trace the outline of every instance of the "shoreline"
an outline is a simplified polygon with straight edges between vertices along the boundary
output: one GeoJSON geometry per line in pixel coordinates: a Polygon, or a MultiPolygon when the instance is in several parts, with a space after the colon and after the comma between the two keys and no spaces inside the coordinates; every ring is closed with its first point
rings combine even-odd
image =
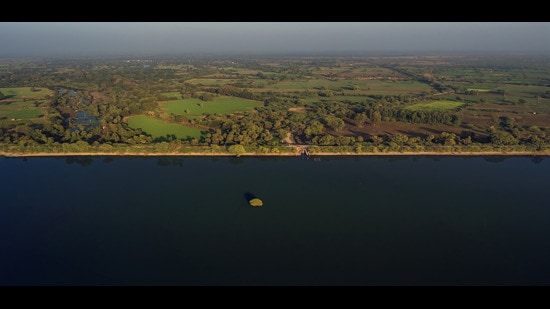
{"type": "MultiPolygon", "coordinates": [[[[35,152],[37,153],[0,152],[0,156],[8,158],[37,157],[72,157],[76,156],[99,157],[109,156],[122,157],[215,157],[299,157],[304,155],[297,153],[246,153],[238,155],[227,153],[208,153],[192,152],[188,153],[168,152],[161,153],[133,152],[71,152],[55,153],[35,152]]],[[[434,152],[421,151],[417,152],[376,152],[366,153],[344,152],[322,152],[310,154],[310,157],[333,156],[425,156],[550,156],[550,152],[534,152],[530,151],[526,152],[516,151],[491,151],[469,152],[434,152]]]]}

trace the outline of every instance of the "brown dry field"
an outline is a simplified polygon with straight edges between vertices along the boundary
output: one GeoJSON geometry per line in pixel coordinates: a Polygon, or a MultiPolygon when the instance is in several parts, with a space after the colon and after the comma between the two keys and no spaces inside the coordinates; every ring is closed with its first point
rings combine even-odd
{"type": "Polygon", "coordinates": [[[441,125],[419,124],[407,123],[403,122],[383,121],[375,125],[368,123],[361,127],[356,127],[352,122],[346,122],[346,128],[338,132],[332,131],[328,133],[340,136],[360,135],[367,138],[373,135],[382,135],[386,134],[391,135],[398,134],[402,134],[413,137],[421,137],[423,138],[429,135],[438,135],[442,132],[454,133],[458,135],[466,129],[460,126],[441,125]]]}

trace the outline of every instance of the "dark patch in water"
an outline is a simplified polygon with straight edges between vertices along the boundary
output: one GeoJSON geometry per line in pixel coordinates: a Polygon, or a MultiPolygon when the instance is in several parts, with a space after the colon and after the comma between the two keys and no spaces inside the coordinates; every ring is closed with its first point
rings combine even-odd
{"type": "Polygon", "coordinates": [[[244,196],[248,203],[249,201],[257,197],[253,194],[249,192],[246,192],[244,195],[244,196]]]}

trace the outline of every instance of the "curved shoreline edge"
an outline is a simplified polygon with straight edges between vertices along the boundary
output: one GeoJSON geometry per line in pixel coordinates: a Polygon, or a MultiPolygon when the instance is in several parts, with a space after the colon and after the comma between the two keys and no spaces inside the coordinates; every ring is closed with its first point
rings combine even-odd
{"type": "MultiPolygon", "coordinates": [[[[61,157],[84,156],[100,157],[107,156],[132,157],[164,157],[168,156],[181,157],[299,157],[303,154],[295,153],[244,153],[239,155],[228,153],[211,153],[191,152],[187,153],[175,152],[150,153],[146,152],[60,152],[52,153],[38,152],[34,153],[8,152],[0,152],[0,156],[9,158],[10,157],[61,157]]],[[[491,151],[469,152],[432,152],[420,151],[418,152],[371,152],[367,153],[345,152],[323,152],[313,153],[309,156],[315,157],[324,156],[550,156],[550,151],[538,152],[529,151],[525,152],[519,151],[491,151]]]]}

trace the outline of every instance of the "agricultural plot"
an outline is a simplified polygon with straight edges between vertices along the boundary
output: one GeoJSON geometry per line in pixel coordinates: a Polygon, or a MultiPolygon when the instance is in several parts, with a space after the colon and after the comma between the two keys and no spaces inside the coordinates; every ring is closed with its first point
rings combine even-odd
{"type": "Polygon", "coordinates": [[[523,85],[535,85],[545,80],[548,81],[548,76],[545,74],[543,69],[539,70],[533,69],[512,68],[506,69],[480,68],[455,68],[457,69],[439,70],[438,73],[439,78],[449,81],[473,81],[480,83],[516,84],[523,85]]]}
{"type": "Polygon", "coordinates": [[[310,80],[289,80],[281,81],[267,87],[265,88],[269,90],[275,89],[280,90],[309,90],[313,91],[323,89],[336,89],[344,87],[350,84],[348,81],[342,80],[337,80],[333,81],[324,79],[312,79],[310,80]]]}
{"type": "Polygon", "coordinates": [[[233,74],[234,73],[241,75],[253,75],[258,73],[259,71],[257,70],[244,68],[234,67],[221,67],[219,68],[220,72],[225,73],[233,74]]]}
{"type": "Polygon", "coordinates": [[[465,89],[468,91],[474,91],[480,93],[485,93],[489,92],[493,90],[492,88],[481,88],[484,86],[476,86],[465,89]]]}
{"type": "Polygon", "coordinates": [[[433,91],[433,88],[427,84],[419,82],[413,81],[401,81],[386,80],[382,81],[366,81],[366,85],[361,87],[363,89],[365,86],[369,95],[412,95],[424,93],[433,91]]]}
{"type": "Polygon", "coordinates": [[[329,101],[343,102],[356,103],[371,102],[375,102],[376,100],[372,98],[365,95],[334,95],[328,98],[320,97],[318,96],[305,98],[303,101],[305,103],[319,103],[329,101]]]}
{"type": "MultiPolygon", "coordinates": [[[[474,110],[481,110],[495,112],[523,113],[550,114],[550,99],[544,97],[550,89],[550,87],[529,85],[514,85],[506,84],[494,85],[493,83],[493,87],[480,85],[466,89],[478,91],[475,95],[470,95],[458,94],[465,102],[476,103],[475,106],[467,108],[474,110]]],[[[455,95],[446,98],[456,97],[455,95]]]]}
{"type": "Polygon", "coordinates": [[[390,69],[378,66],[368,65],[361,63],[352,63],[346,63],[339,67],[322,67],[318,68],[312,72],[313,75],[322,76],[338,76],[339,78],[354,79],[385,79],[390,78],[394,79],[403,77],[402,75],[390,69]]]}
{"type": "Polygon", "coordinates": [[[493,94],[501,98],[509,99],[513,98],[518,99],[526,99],[524,100],[536,99],[537,97],[545,95],[546,91],[550,90],[550,88],[545,86],[529,85],[505,84],[506,83],[494,84],[495,83],[487,84],[479,84],[464,86],[458,83],[454,85],[469,91],[475,91],[478,95],[483,94],[493,94]]]}
{"type": "Polygon", "coordinates": [[[160,70],[164,69],[171,70],[182,70],[193,69],[194,67],[193,65],[187,64],[157,64],[155,67],[155,69],[160,69],[160,70]]]}
{"type": "Polygon", "coordinates": [[[161,105],[166,112],[170,114],[190,116],[191,117],[195,117],[206,114],[232,114],[241,111],[248,111],[260,105],[259,102],[233,97],[222,97],[215,97],[212,101],[205,101],[194,98],[162,102],[161,105]]]}
{"type": "Polygon", "coordinates": [[[37,118],[43,116],[44,112],[39,108],[25,106],[24,104],[17,103],[6,106],[0,105],[0,119],[28,119],[37,118]]]}
{"type": "Polygon", "coordinates": [[[263,89],[258,89],[254,92],[263,92],[267,91],[286,92],[290,93],[298,91],[312,91],[314,92],[324,90],[341,93],[348,95],[413,95],[431,91],[434,89],[427,84],[410,80],[370,80],[362,79],[358,80],[336,79],[332,80],[324,79],[311,79],[309,80],[283,81],[267,86],[263,89]]]}
{"type": "Polygon", "coordinates": [[[52,94],[52,91],[45,88],[40,88],[23,87],[19,88],[0,88],[0,90],[6,97],[0,101],[0,119],[31,119],[40,117],[44,115],[44,111],[40,108],[36,106],[44,102],[46,96],[52,94]]]}
{"type": "Polygon", "coordinates": [[[514,117],[525,115],[548,115],[548,112],[540,112],[549,109],[549,103],[539,105],[533,104],[518,104],[510,105],[502,104],[486,103],[481,104],[477,104],[463,109],[463,112],[473,115],[484,115],[488,116],[493,115],[508,115],[514,117]]]}
{"type": "MultiPolygon", "coordinates": [[[[529,126],[535,124],[545,126],[546,117],[550,114],[550,100],[546,98],[550,92],[550,78],[548,74],[550,64],[543,61],[528,65],[517,61],[510,61],[507,65],[490,63],[496,59],[484,58],[483,64],[478,61],[461,65],[434,67],[433,72],[430,76],[433,80],[450,88],[457,89],[456,93],[450,92],[446,95],[442,95],[439,99],[452,101],[458,99],[467,104],[460,110],[459,115],[465,122],[476,123],[480,126],[488,126],[490,118],[503,116],[516,118],[518,124],[529,126]]],[[[421,67],[406,66],[406,70],[413,72],[423,71],[421,67]]],[[[424,66],[424,71],[431,70],[430,66],[424,66]]],[[[529,61],[537,61],[535,58],[529,61]]]]}
{"type": "Polygon", "coordinates": [[[196,86],[217,87],[228,85],[243,88],[252,88],[250,89],[258,88],[262,88],[266,87],[266,85],[274,83],[274,81],[270,79],[251,78],[247,79],[235,78],[231,78],[231,76],[227,76],[227,78],[220,78],[219,74],[214,78],[209,78],[193,79],[185,82],[196,86]]]}
{"type": "Polygon", "coordinates": [[[198,138],[202,135],[202,131],[199,129],[176,124],[170,123],[150,117],[141,115],[139,116],[133,116],[128,119],[128,124],[130,127],[135,129],[140,128],[146,133],[150,135],[154,138],[160,138],[173,135],[180,139],[198,138]]]}
{"type": "Polygon", "coordinates": [[[442,111],[457,110],[465,104],[461,102],[443,100],[442,101],[438,101],[422,103],[418,103],[404,107],[405,110],[416,111],[442,111]]]}
{"type": "Polygon", "coordinates": [[[161,96],[167,99],[172,100],[178,100],[183,99],[181,93],[179,92],[164,92],[166,93],[162,93],[161,96]]]}
{"type": "Polygon", "coordinates": [[[199,78],[201,79],[196,78],[198,79],[193,79],[186,82],[194,85],[211,86],[221,86],[230,84],[235,83],[236,80],[237,82],[237,79],[232,79],[228,78],[226,79],[206,78],[199,78]]]}
{"type": "Polygon", "coordinates": [[[32,99],[40,100],[44,99],[48,95],[52,95],[53,93],[52,91],[46,88],[30,87],[19,87],[17,88],[0,88],[0,92],[1,92],[5,95],[10,97],[9,99],[17,100],[32,99]]]}

